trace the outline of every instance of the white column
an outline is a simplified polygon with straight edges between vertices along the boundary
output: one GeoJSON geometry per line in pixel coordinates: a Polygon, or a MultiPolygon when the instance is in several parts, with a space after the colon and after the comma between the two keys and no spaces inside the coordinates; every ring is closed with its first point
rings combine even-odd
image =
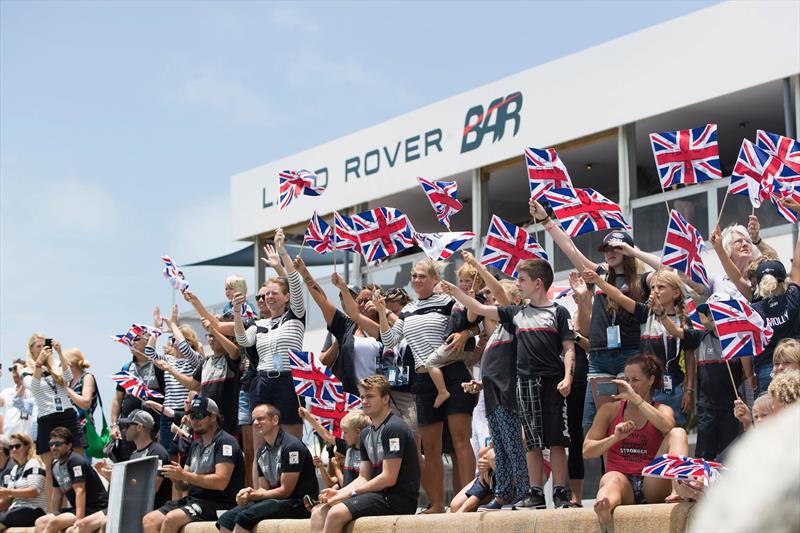
{"type": "Polygon", "coordinates": [[[481,235],[483,230],[482,226],[482,222],[485,215],[484,205],[484,201],[488,202],[488,198],[484,198],[484,190],[481,178],[481,168],[472,169],[471,176],[471,180],[472,196],[471,200],[472,214],[472,230],[475,234],[472,245],[476,255],[480,253],[481,235]]]}
{"type": "Polygon", "coordinates": [[[636,153],[635,124],[631,123],[618,127],[618,176],[619,204],[626,220],[631,224],[633,218],[632,214],[631,201],[636,195],[636,153]]]}

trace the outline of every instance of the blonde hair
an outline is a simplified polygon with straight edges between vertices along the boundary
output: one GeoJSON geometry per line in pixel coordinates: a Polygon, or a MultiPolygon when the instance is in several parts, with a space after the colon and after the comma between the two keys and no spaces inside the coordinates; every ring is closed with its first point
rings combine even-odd
{"type": "Polygon", "coordinates": [[[482,289],[485,285],[483,280],[478,273],[478,270],[468,263],[463,263],[457,271],[457,279],[467,279],[474,280],[474,286],[476,291],[482,289]]]}
{"type": "Polygon", "coordinates": [[[788,371],[775,376],[769,386],[768,392],[772,399],[774,404],[785,407],[790,405],[800,400],[800,372],[796,371],[788,371]]]}
{"type": "Polygon", "coordinates": [[[441,277],[441,272],[442,268],[439,263],[429,258],[425,258],[414,262],[412,270],[419,267],[425,271],[429,275],[437,279],[441,277]]]}
{"type": "Polygon", "coordinates": [[[778,288],[782,287],[784,293],[788,287],[788,283],[785,279],[783,282],[779,282],[772,274],[765,274],[755,288],[755,294],[764,299],[768,299],[775,295],[778,288]]]}
{"type": "Polygon", "coordinates": [[[371,423],[369,418],[360,410],[354,410],[347,413],[342,419],[340,425],[347,428],[350,431],[359,432],[365,428],[371,423]]]}
{"type": "Polygon", "coordinates": [[[676,272],[671,269],[665,268],[661,268],[654,272],[650,281],[651,287],[656,280],[660,280],[670,285],[673,289],[677,290],[678,294],[673,301],[676,313],[679,319],[680,324],[683,328],[692,329],[691,321],[688,320],[688,316],[686,312],[685,305],[686,294],[683,282],[676,272]]]}
{"type": "Polygon", "coordinates": [[[800,340],[792,338],[784,338],[776,346],[773,353],[773,363],[789,363],[800,364],[800,340]]]}
{"type": "Polygon", "coordinates": [[[245,278],[239,275],[231,275],[226,278],[225,283],[225,288],[230,288],[237,292],[241,293],[243,295],[247,295],[247,286],[245,278]]]}
{"type": "Polygon", "coordinates": [[[198,337],[196,333],[193,328],[189,325],[180,325],[179,329],[183,335],[186,340],[194,351],[199,352],[200,350],[200,345],[198,337]]]}
{"type": "Polygon", "coordinates": [[[72,364],[77,366],[83,370],[90,368],[90,363],[86,359],[82,351],[78,348],[70,348],[72,349],[65,350],[64,353],[65,358],[72,364]]]}
{"type": "MultiPolygon", "coordinates": [[[[27,352],[28,360],[28,365],[31,370],[35,369],[36,362],[36,358],[33,356],[32,349],[38,340],[45,340],[46,338],[42,333],[33,333],[28,341],[28,348],[27,352]]],[[[51,358],[48,358],[43,365],[52,376],[55,382],[64,387],[64,381],[60,371],[56,371],[53,367],[51,358]]]]}
{"type": "Polygon", "coordinates": [[[762,406],[766,409],[771,413],[773,410],[773,400],[770,394],[763,394],[754,400],[752,407],[752,411],[753,413],[756,409],[760,409],[762,406]]]}
{"type": "Polygon", "coordinates": [[[518,284],[515,280],[504,279],[499,282],[504,291],[512,302],[519,300],[521,297],[521,292],[518,284]]]}
{"type": "MultiPolygon", "coordinates": [[[[10,435],[9,439],[15,439],[21,442],[25,446],[27,446],[27,453],[26,462],[32,459],[36,458],[39,463],[42,463],[41,459],[37,456],[36,452],[36,448],[32,438],[27,434],[19,433],[15,433],[10,435]]],[[[42,464],[42,468],[44,467],[42,464]]]]}

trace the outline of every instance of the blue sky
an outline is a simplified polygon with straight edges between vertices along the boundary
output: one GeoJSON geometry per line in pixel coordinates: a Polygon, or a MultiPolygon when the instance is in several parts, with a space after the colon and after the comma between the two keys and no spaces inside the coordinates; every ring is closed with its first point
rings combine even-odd
{"type": "MultiPolygon", "coordinates": [[[[229,176],[545,62],[711,5],[716,2],[291,2],[20,2],[0,1],[0,357],[4,366],[25,353],[27,337],[36,330],[61,340],[65,347],[80,347],[91,362],[110,406],[111,375],[128,357],[128,351],[108,339],[134,322],[150,323],[153,305],[169,308],[172,290],[160,274],[160,254],[168,253],[182,263],[213,257],[242,247],[230,239],[229,176]]],[[[223,278],[235,270],[201,266],[186,271],[193,288],[207,304],[223,300],[223,278]]],[[[8,373],[3,371],[2,387],[10,384],[8,373]]],[[[253,269],[238,269],[249,280],[253,269]]]]}

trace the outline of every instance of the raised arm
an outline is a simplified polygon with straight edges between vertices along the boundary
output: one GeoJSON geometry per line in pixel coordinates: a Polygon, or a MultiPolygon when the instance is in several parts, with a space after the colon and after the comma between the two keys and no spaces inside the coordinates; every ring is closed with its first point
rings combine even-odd
{"type": "Polygon", "coordinates": [[[222,346],[231,359],[238,360],[241,354],[238,345],[227,338],[227,336],[215,328],[213,326],[210,322],[204,319],[201,322],[205,330],[215,338],[222,346]]]}
{"type": "Polygon", "coordinates": [[[725,251],[723,245],[721,231],[718,225],[710,235],[710,240],[715,251],[726,274],[734,284],[739,291],[749,300],[753,298],[753,292],[752,288],[741,272],[736,266],[731,258],[725,251]]]}
{"type": "Polygon", "coordinates": [[[385,297],[376,292],[373,295],[373,302],[377,309],[380,322],[380,336],[385,348],[393,348],[404,338],[404,320],[400,318],[390,327],[386,313],[385,302],[385,297]]]}
{"type": "Polygon", "coordinates": [[[184,375],[166,361],[157,359],[153,361],[154,365],[165,372],[167,372],[171,375],[183,386],[189,390],[200,391],[200,383],[191,376],[184,375]]]}
{"type": "Polygon", "coordinates": [[[759,250],[763,254],[775,257],[779,257],[776,250],[764,241],[763,240],[760,235],[760,223],[756,215],[753,214],[748,217],[748,223],[747,227],[748,233],[752,242],[759,250]]]}
{"type": "Polygon", "coordinates": [[[627,381],[616,379],[612,381],[617,384],[619,391],[617,395],[611,396],[616,400],[625,400],[629,402],[631,406],[639,409],[644,415],[662,434],[666,435],[669,431],[675,427],[674,413],[670,407],[662,404],[658,408],[646,401],[636,393],[627,381]]]}
{"type": "Polygon", "coordinates": [[[505,306],[511,303],[500,283],[483,264],[480,263],[470,252],[462,251],[462,257],[465,262],[477,270],[478,274],[484,282],[485,286],[490,290],[498,305],[505,306]]]}
{"type": "MultiPolygon", "coordinates": [[[[281,257],[274,246],[266,244],[263,249],[266,257],[262,257],[261,260],[275,271],[278,276],[284,277],[288,274],[281,260],[281,257]]],[[[282,235],[283,235],[282,230],[280,230],[282,235]]],[[[276,234],[276,240],[277,238],[277,232],[276,234]]]]}
{"type": "MultiPolygon", "coordinates": [[[[188,290],[183,291],[183,296],[186,302],[190,303],[195,309],[201,318],[205,319],[211,322],[215,327],[219,327],[220,321],[212,314],[207,310],[199,298],[194,293],[187,289],[188,290]]],[[[160,326],[159,324],[155,324],[156,328],[160,326]]]]}
{"type": "Polygon", "coordinates": [[[532,199],[529,204],[530,208],[530,213],[536,222],[543,224],[544,228],[550,235],[553,240],[570,260],[574,267],[580,271],[588,269],[592,270],[596,270],[598,265],[590,260],[581,252],[580,252],[571,239],[561,227],[559,223],[551,219],[540,203],[532,199]]]}
{"type": "Polygon", "coordinates": [[[323,427],[315,417],[303,407],[299,407],[298,412],[299,416],[310,423],[315,432],[328,444],[335,445],[336,440],[333,434],[323,427]]]}
{"type": "Polygon", "coordinates": [[[325,293],[317,281],[312,277],[299,254],[294,260],[294,267],[301,276],[306,285],[310,295],[321,311],[326,324],[330,324],[336,312],[336,307],[327,297],[325,293]]]}
{"type": "Polygon", "coordinates": [[[496,306],[488,306],[479,302],[465,293],[463,290],[449,282],[443,280],[440,282],[443,292],[451,296],[464,306],[467,310],[471,311],[480,316],[484,316],[495,321],[499,321],[500,319],[496,306]]]}
{"type": "Polygon", "coordinates": [[[239,346],[248,347],[252,347],[256,342],[256,336],[257,328],[254,324],[245,330],[241,313],[241,308],[245,301],[245,296],[237,292],[234,296],[233,302],[234,326],[234,330],[237,342],[239,346]]]}
{"type": "Polygon", "coordinates": [[[587,284],[594,284],[608,296],[612,300],[629,313],[633,314],[636,307],[636,302],[625,294],[619,289],[609,283],[593,270],[588,269],[583,271],[582,276],[584,280],[587,284]]]}
{"type": "Polygon", "coordinates": [[[170,319],[167,319],[167,323],[171,330],[176,342],[175,345],[182,355],[196,365],[202,362],[202,358],[201,354],[191,348],[191,347],[177,324],[170,319]]]}
{"type": "Polygon", "coordinates": [[[576,322],[574,326],[575,331],[584,337],[588,337],[592,311],[592,294],[582,277],[577,272],[573,271],[569,273],[569,284],[572,289],[577,306],[577,311],[576,322]]]}
{"type": "Polygon", "coordinates": [[[376,338],[380,338],[381,326],[361,313],[358,304],[353,297],[344,279],[337,273],[333,273],[331,277],[331,282],[340,292],[345,313],[367,334],[376,338]]]}

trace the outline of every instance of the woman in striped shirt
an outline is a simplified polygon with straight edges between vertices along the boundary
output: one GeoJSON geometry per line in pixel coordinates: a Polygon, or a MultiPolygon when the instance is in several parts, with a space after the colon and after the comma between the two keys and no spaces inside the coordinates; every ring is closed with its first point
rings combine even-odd
{"type": "Polygon", "coordinates": [[[47,506],[45,495],[45,469],[36,454],[31,437],[25,434],[12,434],[10,438],[11,458],[16,464],[11,471],[8,480],[3,480],[4,487],[0,488],[0,498],[14,498],[9,510],[0,514],[0,531],[13,527],[33,527],[36,519],[45,514],[47,506]]]}
{"type": "MultiPolygon", "coordinates": [[[[237,293],[234,299],[234,327],[237,343],[244,347],[256,346],[258,353],[257,374],[250,386],[250,405],[255,406],[266,402],[278,408],[283,429],[298,438],[302,437],[302,422],[297,411],[299,404],[294,388],[288,354],[290,350],[302,351],[306,314],[302,289],[302,280],[284,246],[284,234],[282,229],[278,229],[275,238],[275,249],[269,246],[265,247],[267,258],[262,260],[282,277],[267,280],[266,291],[259,291],[259,299],[264,298],[271,317],[258,320],[245,330],[240,310],[245,301],[245,295],[237,293]]],[[[258,449],[263,442],[263,438],[254,432],[254,449],[258,449]]]]}
{"type": "MultiPolygon", "coordinates": [[[[169,348],[172,354],[159,354],[155,348],[157,340],[156,335],[151,335],[144,350],[144,354],[148,359],[165,361],[179,373],[188,377],[192,376],[203,360],[202,350],[197,335],[190,325],[179,326],[171,319],[161,316],[159,307],[155,307],[153,315],[155,327],[169,328],[172,334],[169,348]]],[[[171,409],[178,415],[183,415],[184,403],[189,394],[189,390],[175,378],[173,374],[165,371],[165,396],[163,405],[171,409]]],[[[171,431],[173,418],[163,415],[160,419],[159,429],[160,441],[172,458],[176,457],[178,452],[177,441],[171,431]]],[[[172,315],[177,316],[175,310],[172,315]]]]}
{"type": "MultiPolygon", "coordinates": [[[[460,383],[471,381],[471,375],[463,360],[442,368],[450,398],[439,407],[432,407],[437,393],[436,387],[427,373],[418,374],[413,390],[416,406],[419,429],[425,454],[425,463],[422,472],[422,482],[431,503],[428,513],[444,513],[442,446],[443,421],[446,415],[455,454],[455,463],[458,467],[452,472],[461,487],[475,475],[475,458],[470,441],[472,412],[475,405],[475,397],[466,393],[460,383]]],[[[417,369],[424,369],[426,360],[445,340],[445,334],[454,302],[450,296],[435,293],[434,289],[440,280],[440,265],[433,260],[425,259],[414,264],[411,276],[412,286],[419,299],[410,303],[403,308],[395,324],[390,329],[383,298],[375,299],[380,321],[380,334],[386,348],[392,348],[404,338],[413,352],[417,369]]]]}
{"type": "Polygon", "coordinates": [[[45,465],[47,477],[46,489],[48,498],[52,482],[51,471],[52,455],[49,445],[50,432],[57,427],[65,427],[73,434],[75,441],[74,451],[82,455],[85,441],[83,432],[79,424],[77,412],[68,394],[68,383],[73,379],[68,361],[62,352],[61,342],[54,339],[47,339],[39,334],[34,334],[29,341],[28,358],[33,370],[28,387],[31,391],[38,408],[36,451],[45,465]],[[52,356],[53,348],[59,354],[60,370],[55,369],[52,356]]]}

